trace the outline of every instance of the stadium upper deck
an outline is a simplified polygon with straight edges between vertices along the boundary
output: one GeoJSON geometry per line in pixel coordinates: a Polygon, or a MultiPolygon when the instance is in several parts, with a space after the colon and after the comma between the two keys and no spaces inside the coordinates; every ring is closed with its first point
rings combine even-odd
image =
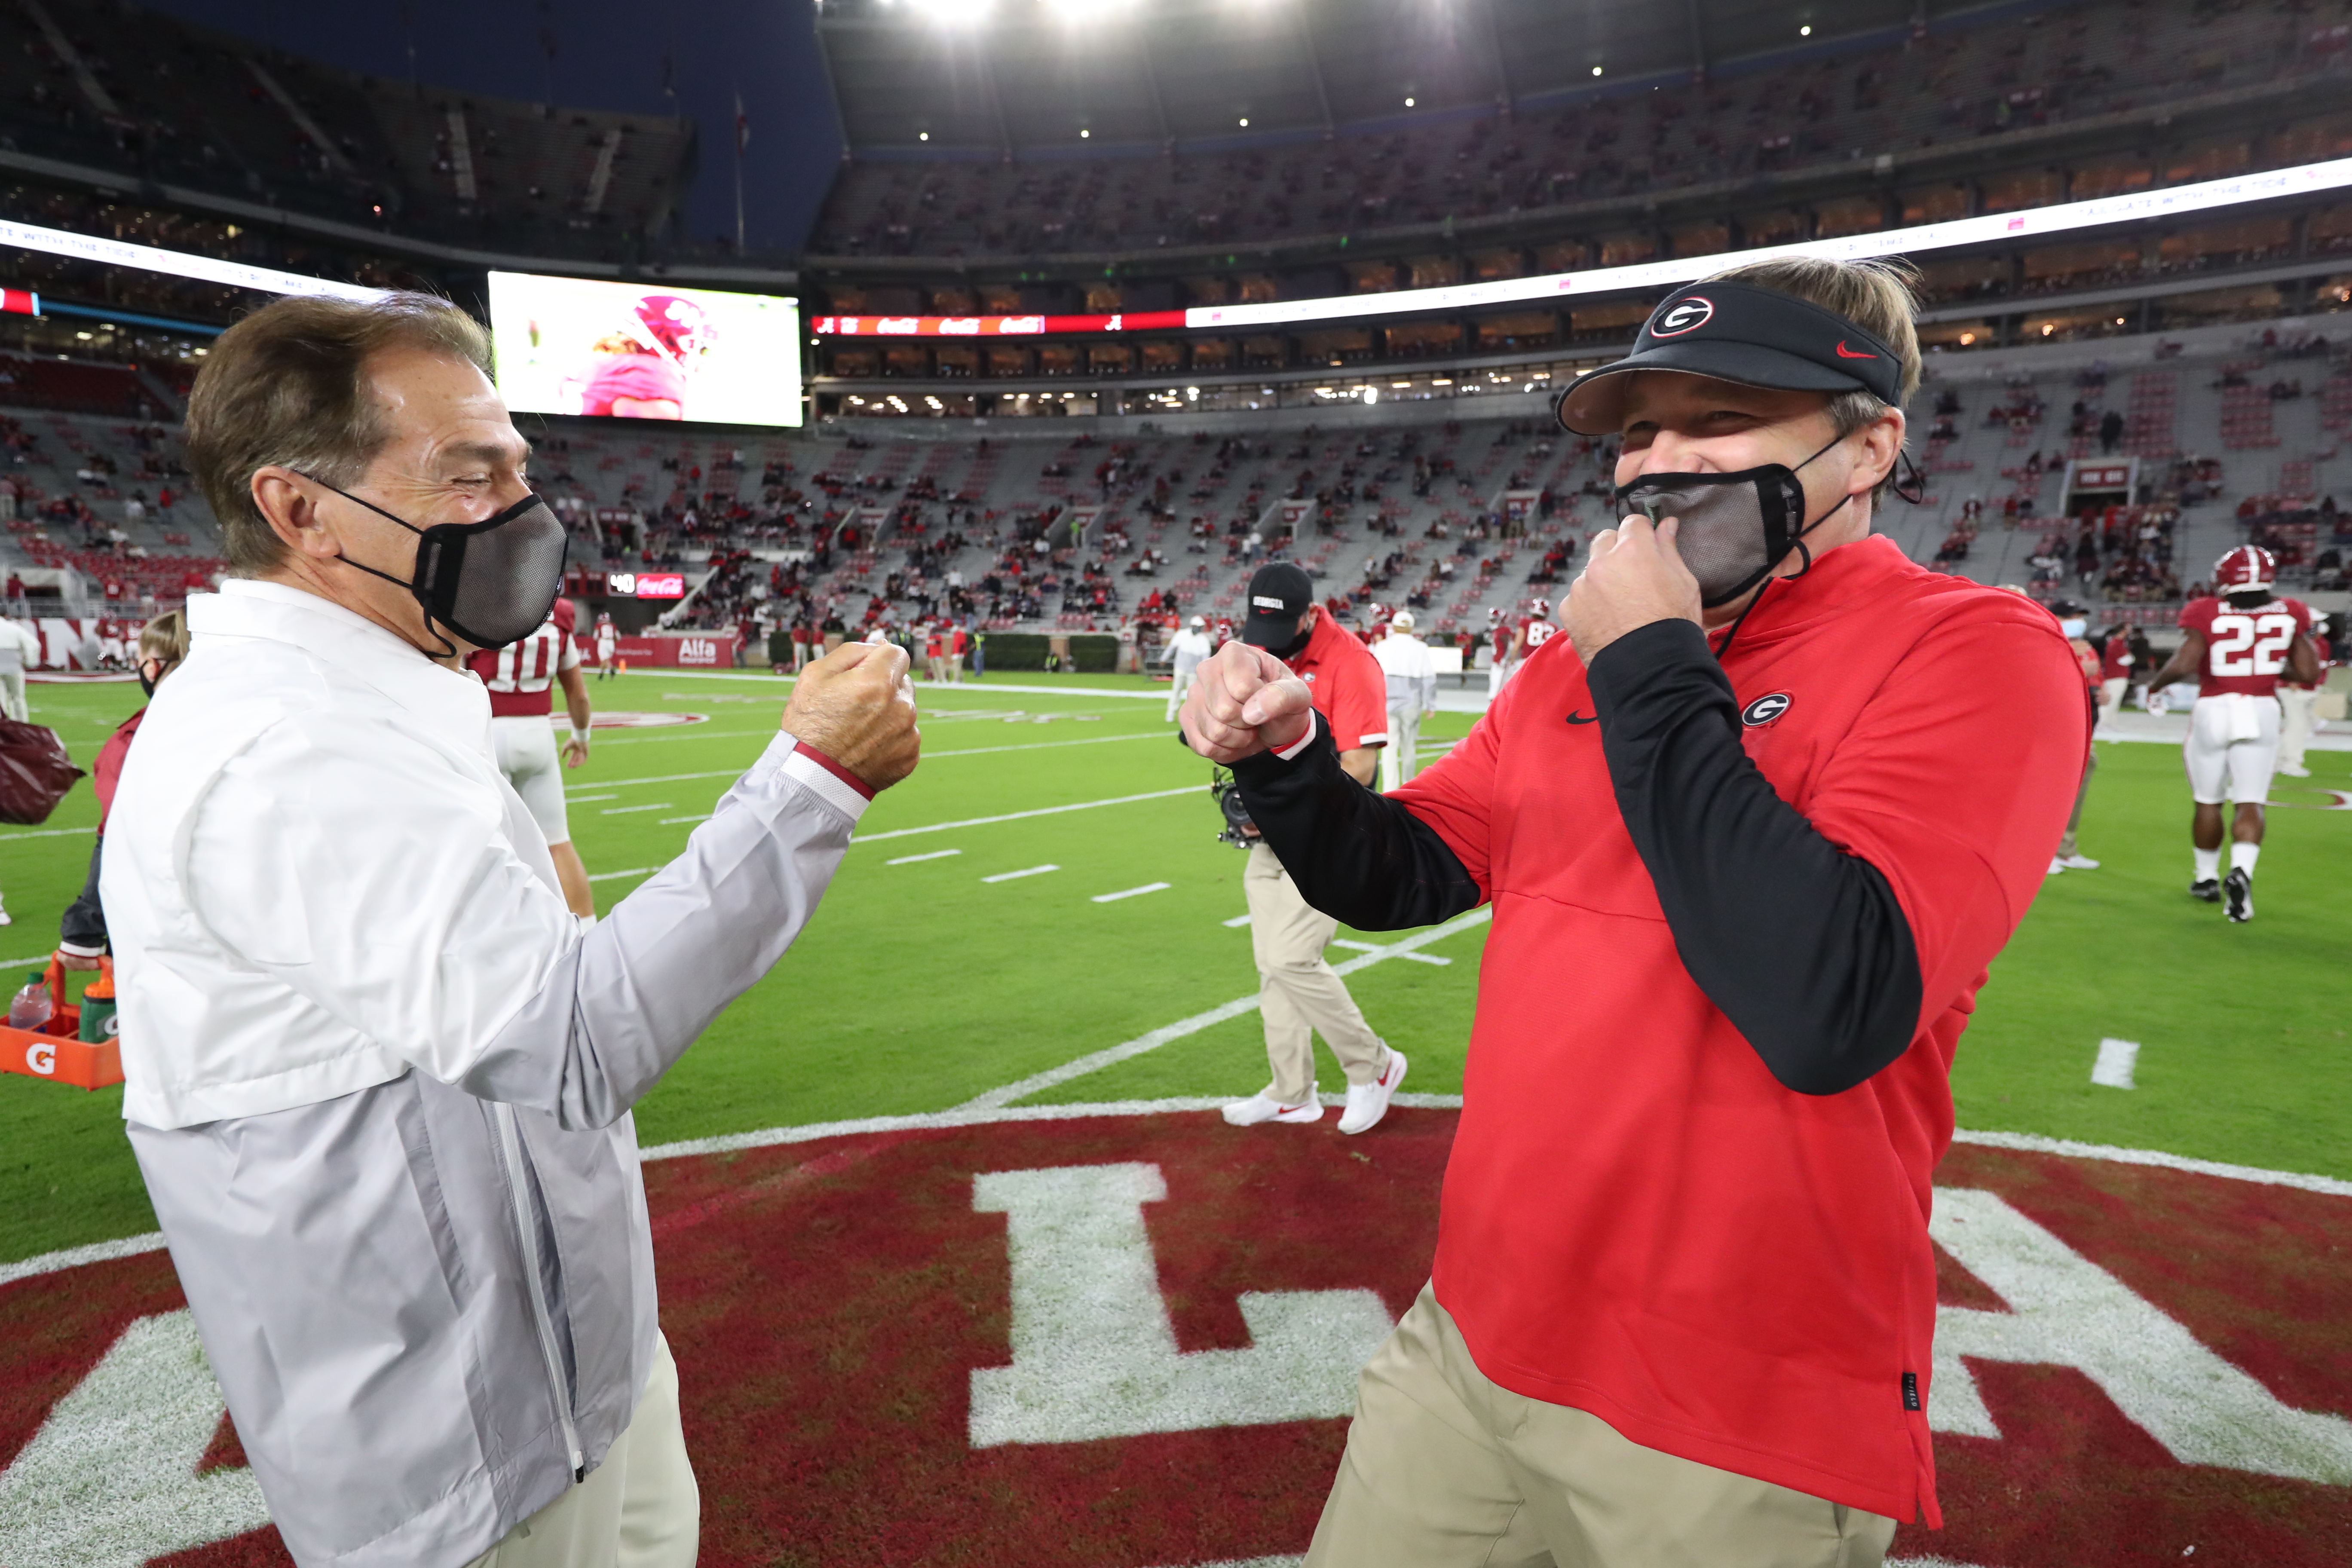
{"type": "MultiPolygon", "coordinates": [[[[1679,199],[1709,210],[1667,244],[1724,249],[1723,196],[1737,192],[1748,243],[1797,237],[1805,218],[1756,200],[1851,180],[1853,164],[1985,174],[1990,161],[2025,157],[1987,198],[1997,211],[2243,169],[2263,155],[2252,131],[2278,124],[2275,108],[2346,63],[2347,27],[2319,9],[2158,0],[2139,4],[2014,4],[1916,12],[1910,26],[1819,37],[1798,15],[1722,3],[1641,18],[1604,5],[1589,20],[1524,4],[1479,6],[1491,26],[1423,37],[1409,12],[1301,5],[1275,30],[1220,13],[1213,26],[1189,28],[1181,4],[1096,22],[1080,51],[1047,20],[994,20],[947,34],[931,10],[835,1],[823,14],[852,151],[810,247],[817,257],[1030,258],[1177,251],[1481,232],[1505,237],[1679,199]],[[2065,174],[2033,163],[2054,144],[2097,146],[2100,131],[2139,129],[2065,174]],[[2145,133],[2207,108],[2223,111],[2206,138],[2145,133]]],[[[1853,199],[1813,221],[1828,234],[1880,226],[1882,203],[1853,199]]],[[[1591,233],[1604,265],[1658,243],[1631,210],[1627,234],[1591,233]]],[[[1969,198],[1949,188],[1905,193],[1903,202],[1937,214],[1969,198]]]]}
{"type": "Polygon", "coordinates": [[[142,189],[176,207],[349,243],[372,237],[387,251],[460,246],[616,261],[630,258],[664,229],[693,156],[694,128],[684,121],[555,108],[375,80],[112,0],[21,0],[10,37],[21,46],[0,51],[0,170],[117,190],[142,189]]]}

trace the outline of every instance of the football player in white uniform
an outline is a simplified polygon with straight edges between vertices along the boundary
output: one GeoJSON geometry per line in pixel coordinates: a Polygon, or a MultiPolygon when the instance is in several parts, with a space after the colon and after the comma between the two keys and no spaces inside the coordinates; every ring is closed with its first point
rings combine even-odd
{"type": "Polygon", "coordinates": [[[595,649],[600,679],[608,679],[615,673],[617,641],[617,631],[609,614],[600,614],[594,628],[595,649]]]}
{"type": "Polygon", "coordinates": [[[2213,569],[2217,596],[2192,600],[2179,615],[2184,639],[2168,662],[2149,679],[2151,692],[2176,679],[2193,675],[2200,684],[2184,753],[2195,805],[2192,830],[2194,869],[2190,893],[2204,901],[2225,901],[2231,922],[2252,919],[2251,882],[2264,834],[2267,796],[2277,760],[2282,711],[2276,694],[2282,677],[2315,684],[2320,676],[2312,637],[2313,613],[2299,601],[2274,595],[2275,561],[2268,551],[2244,544],[2226,552],[2213,569]],[[2221,877],[2222,802],[2233,802],[2229,872],[2221,877]]]}
{"type": "Polygon", "coordinates": [[[572,732],[562,747],[562,765],[576,768],[587,759],[593,714],[573,634],[577,612],[572,600],[558,597],[547,620],[526,637],[500,648],[478,650],[467,664],[483,679],[490,696],[492,738],[498,762],[546,837],[567,904],[574,914],[592,918],[594,912],[590,883],[582,860],[571,842],[562,775],[551,723],[552,685],[562,684],[572,732]]]}

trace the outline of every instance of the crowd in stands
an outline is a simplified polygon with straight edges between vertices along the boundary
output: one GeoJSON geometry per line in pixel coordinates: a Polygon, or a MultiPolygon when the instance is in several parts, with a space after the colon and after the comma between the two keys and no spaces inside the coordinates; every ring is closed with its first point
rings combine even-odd
{"type": "MultiPolygon", "coordinates": [[[[1793,60],[1698,86],[1617,97],[1413,129],[1236,151],[995,163],[877,161],[851,163],[835,187],[810,247],[825,255],[964,255],[1112,251],[1346,233],[1479,218],[1682,188],[2144,108],[2179,106],[2204,93],[2343,68],[2347,29],[2310,8],[2171,0],[2120,5],[2084,3],[1865,53],[1793,60]]],[[[1987,196],[2018,207],[2228,173],[2258,157],[2285,164],[2335,155],[2325,130],[2296,137],[2236,135],[2161,169],[2127,156],[2074,171],[2071,193],[2055,172],[2037,171],[1987,196]]],[[[1875,202],[1857,199],[1819,215],[1824,234],[1880,227],[1875,202]]],[[[1601,265],[1651,259],[1654,238],[1629,234],[1598,243],[1601,265]]],[[[1794,212],[1747,225],[1750,245],[1804,237],[1794,212]]],[[[1966,193],[1919,193],[1914,222],[1963,215],[1966,193]]],[[[1674,240],[1679,254],[1726,249],[1721,225],[1674,240]]],[[[2095,274],[2110,261],[2088,256],[2068,269],[2095,274]]],[[[1543,271],[1588,264],[1582,254],[1543,271]]]]}

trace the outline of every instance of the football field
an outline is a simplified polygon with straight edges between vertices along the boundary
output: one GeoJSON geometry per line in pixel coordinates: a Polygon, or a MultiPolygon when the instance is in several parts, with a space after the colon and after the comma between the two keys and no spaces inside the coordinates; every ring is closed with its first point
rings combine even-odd
{"type": "MultiPolygon", "coordinates": [[[[773,973],[728,1010],[639,1108],[669,1330],[685,1370],[707,1509],[706,1563],[996,1562],[1041,1508],[1068,1528],[1020,1560],[1126,1567],[1281,1558],[1302,1549],[1343,1426],[1349,1346],[1385,1331],[1424,1270],[1483,949],[1483,910],[1424,932],[1341,932],[1331,953],[1374,1027],[1412,1059],[1404,1111],[1360,1140],[1331,1128],[1226,1130],[1205,1107],[1265,1083],[1238,850],[1218,842],[1207,770],[1162,721],[1163,682],[1024,674],[922,690],[924,763],[870,808],[812,926],[773,973]],[[1183,1428],[1125,1409],[1071,1411],[1064,1426],[992,1428],[984,1370],[1033,1353],[1006,1291],[1045,1255],[1023,1250],[1028,1189],[1011,1182],[986,1213],[972,1184],[1078,1167],[1133,1174],[1103,1204],[1136,1205],[1146,1282],[1156,1253],[1179,1381],[1195,1351],[1275,1358],[1289,1342],[1254,1315],[1275,1288],[1311,1305],[1330,1353],[1295,1379],[1297,1405],[1183,1428]],[[1322,1217],[1377,1228],[1378,1245],[1276,1234],[1322,1217]],[[877,1370],[896,1398],[859,1405],[837,1385],[877,1370]]],[[[2282,781],[2247,926],[2187,897],[2189,799],[2173,746],[2102,742],[2081,845],[2103,867],[2051,879],[1982,991],[1953,1077],[1962,1139],[1938,1182],[1952,1369],[1937,1368],[1948,1532],[1905,1530],[1896,1549],[1997,1567],[2166,1559],[2317,1563],[2352,1558],[2352,1383],[2339,1344],[2352,1298],[2352,1060],[2336,981],[2352,933],[2339,879],[2352,822],[2352,753],[2315,752],[2312,781],[2282,781]],[[2063,1319],[2095,1274],[2129,1300],[2130,1366],[2063,1323],[2035,1348],[2001,1337],[2045,1288],[2063,1319]],[[2150,1386],[2227,1375],[2247,1384],[2245,1409],[2176,1420],[2187,1394],[2150,1386]],[[2227,1536],[2253,1531],[2266,1555],[2232,1555],[2227,1536]]],[[[176,1467],[212,1484],[173,1517],[212,1519],[76,1547],[36,1525],[67,1505],[40,1476],[48,1436],[122,1358],[184,1319],[164,1262],[138,1242],[154,1225],[120,1126],[120,1089],[93,1093],[0,1075],[0,1326],[20,1348],[0,1363],[0,1544],[47,1542],[55,1561],[282,1562],[228,1496],[236,1469],[215,1406],[194,1398],[176,1467]]],[[[773,731],[788,686],[772,677],[648,672],[591,682],[601,721],[589,765],[567,776],[573,837],[606,909],[672,855],[773,731]]],[[[40,828],[0,828],[1,956],[37,964],[86,868],[96,805],[83,786],[40,828]]],[[[121,683],[34,686],[33,705],[85,763],[139,692],[121,683]]],[[[1469,714],[1435,715],[1425,747],[1466,734],[1469,714]]]]}

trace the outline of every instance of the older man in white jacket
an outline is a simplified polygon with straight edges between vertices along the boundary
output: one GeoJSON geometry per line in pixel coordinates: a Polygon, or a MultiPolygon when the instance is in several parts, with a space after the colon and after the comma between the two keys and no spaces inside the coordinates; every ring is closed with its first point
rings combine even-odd
{"type": "Polygon", "coordinates": [[[568,912],[543,837],[494,761],[485,690],[457,660],[536,626],[559,586],[563,533],[523,477],[528,450],[490,384],[481,331],[444,301],[398,295],[368,304],[298,298],[271,304],[223,334],[190,399],[188,456],[222,525],[233,579],[190,604],[191,654],[150,709],[115,798],[101,886],[117,956],[129,1132],[205,1345],[280,1535],[302,1568],[689,1568],[699,1507],[679,1425],[677,1372],[658,1331],[650,1235],[630,1110],[723,1006],[768,970],[811,916],[868,797],[913,768],[917,744],[903,653],[860,646],[819,662],[796,687],[779,734],[674,860],[591,927],[568,912]]]}
{"type": "Polygon", "coordinates": [[[1391,617],[1389,635],[1370,646],[1385,674],[1389,742],[1381,755],[1381,788],[1384,793],[1410,782],[1417,772],[1418,734],[1423,715],[1434,710],[1436,674],[1430,648],[1413,634],[1416,622],[1410,611],[1400,610],[1391,617]]]}

